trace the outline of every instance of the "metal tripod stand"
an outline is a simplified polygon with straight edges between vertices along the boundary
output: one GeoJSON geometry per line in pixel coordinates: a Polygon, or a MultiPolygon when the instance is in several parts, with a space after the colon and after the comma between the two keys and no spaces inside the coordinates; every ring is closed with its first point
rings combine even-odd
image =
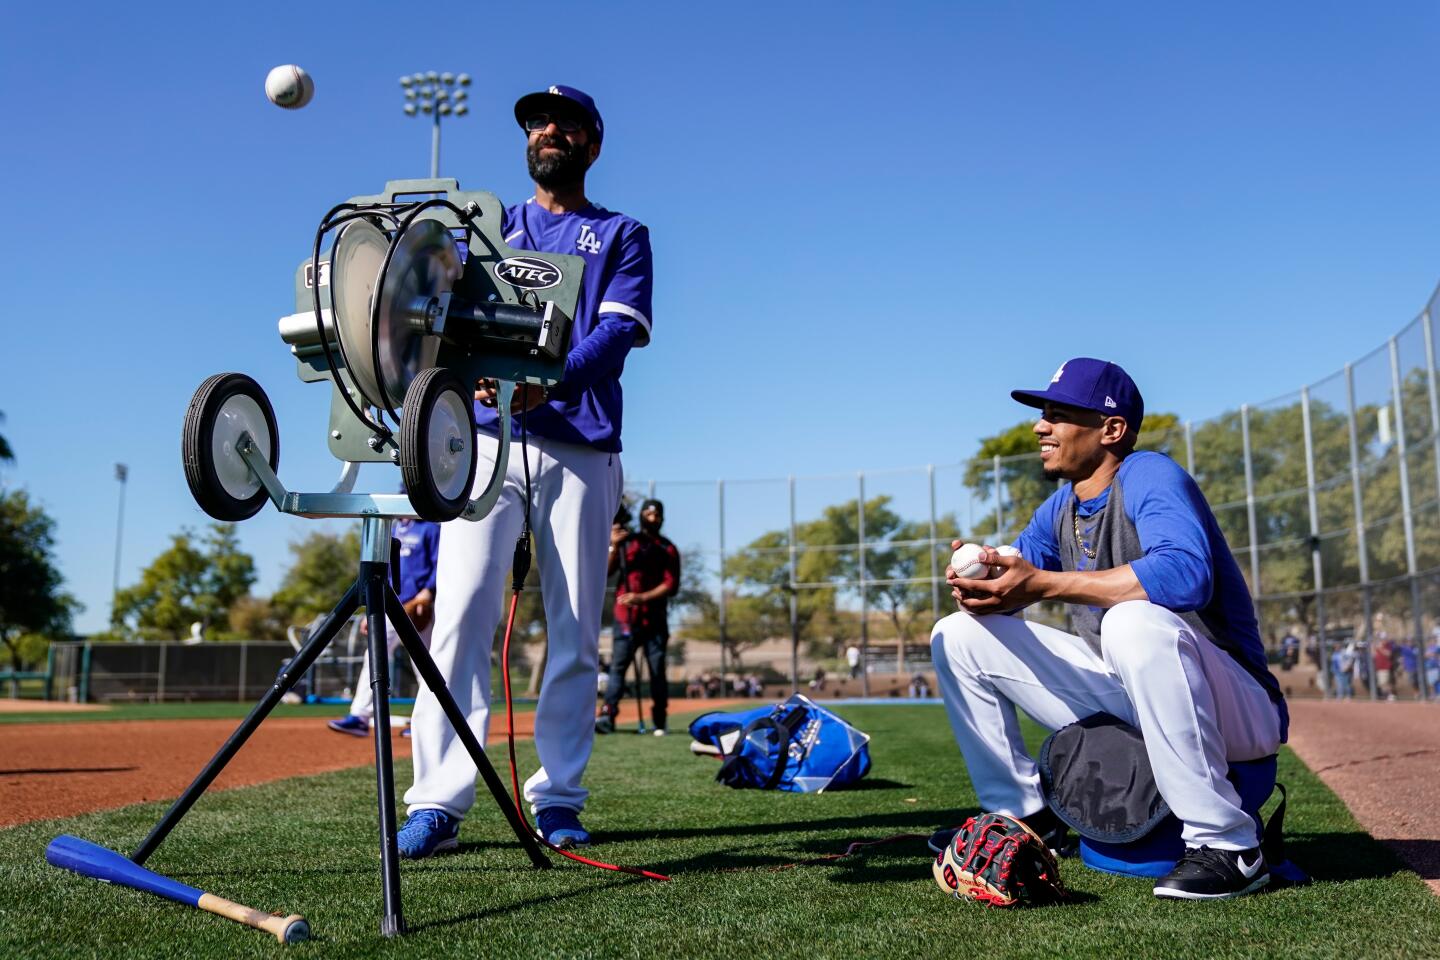
{"type": "Polygon", "coordinates": [[[552,866],[506,792],[505,786],[455,701],[415,627],[403,609],[390,580],[392,519],[368,514],[362,517],[361,555],[357,580],[277,678],[275,683],[129,858],[138,865],[145,862],[286,694],[297,683],[363,602],[369,626],[369,651],[375,707],[375,748],[383,901],[382,934],[388,937],[405,932],[401,901],[389,704],[390,687],[385,622],[392,624],[425,685],[433,692],[535,868],[552,866]]]}

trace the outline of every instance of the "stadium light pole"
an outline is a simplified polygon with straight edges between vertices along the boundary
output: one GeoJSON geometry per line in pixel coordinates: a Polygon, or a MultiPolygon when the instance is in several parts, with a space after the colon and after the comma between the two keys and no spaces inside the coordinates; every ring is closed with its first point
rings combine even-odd
{"type": "Polygon", "coordinates": [[[432,118],[431,179],[439,178],[441,118],[451,116],[460,117],[468,113],[468,90],[471,80],[469,74],[430,71],[419,72],[399,79],[404,92],[403,112],[408,116],[426,115],[432,118]]]}
{"type": "Polygon", "coordinates": [[[111,623],[113,627],[118,621],[117,616],[118,586],[123,538],[123,524],[125,493],[128,476],[128,466],[121,463],[115,463],[115,479],[120,483],[120,489],[114,562],[112,578],[112,600],[111,623]]]}

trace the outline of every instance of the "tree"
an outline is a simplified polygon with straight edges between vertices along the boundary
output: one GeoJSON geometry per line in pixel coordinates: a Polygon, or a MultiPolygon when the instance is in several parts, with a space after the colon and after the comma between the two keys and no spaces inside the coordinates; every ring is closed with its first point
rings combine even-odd
{"type": "Polygon", "coordinates": [[[184,530],[172,537],[171,545],[143,571],[139,583],[118,592],[113,620],[118,629],[137,633],[143,638],[178,640],[188,636],[191,623],[199,622],[205,629],[228,622],[228,613],[235,602],[247,595],[256,578],[254,560],[240,549],[235,524],[212,523],[197,546],[192,532],[184,530]]]}
{"type": "Polygon", "coordinates": [[[264,641],[282,641],[286,639],[285,624],[281,616],[268,599],[248,595],[237,598],[230,608],[228,615],[228,631],[225,639],[264,641]]]}
{"type": "Polygon", "coordinates": [[[359,569],[360,539],[358,527],[351,527],[340,535],[317,530],[289,546],[294,559],[271,603],[288,624],[303,624],[333,609],[357,578],[359,569]]]}
{"type": "MultiPolygon", "coordinates": [[[[796,524],[793,583],[796,632],[812,653],[831,654],[836,646],[856,636],[861,627],[857,613],[840,607],[840,598],[861,599],[860,511],[858,498],[823,508],[819,517],[796,524]]],[[[872,608],[884,612],[901,644],[913,641],[918,623],[932,620],[931,549],[948,551],[948,540],[959,532],[952,514],[938,519],[936,535],[940,546],[930,544],[929,522],[906,522],[891,506],[891,497],[879,496],[865,501],[864,595],[872,608]]],[[[791,637],[792,562],[789,530],[765,532],[725,560],[726,650],[738,660],[742,650],[778,637],[791,637]]],[[[681,591],[688,614],[686,635],[705,642],[720,640],[718,600],[698,587],[681,591]]]]}
{"type": "Polygon", "coordinates": [[[867,514],[867,580],[883,581],[869,588],[871,603],[886,612],[901,647],[901,659],[905,658],[905,647],[919,639],[918,634],[927,633],[937,616],[950,612],[949,587],[942,582],[938,587],[939,603],[936,610],[936,589],[931,577],[942,577],[951,550],[949,542],[960,537],[959,524],[952,513],[936,518],[934,542],[928,521],[906,521],[894,527],[888,540],[877,545],[870,545],[867,514]]]}
{"type": "MultiPolygon", "coordinates": [[[[14,463],[14,455],[13,450],[4,436],[0,434],[0,463],[14,463]]],[[[0,423],[4,423],[4,414],[0,411],[0,423]]]]}
{"type": "MultiPolygon", "coordinates": [[[[1250,583],[1251,593],[1261,601],[1261,627],[1276,640],[1292,621],[1314,630],[1316,617],[1303,406],[1298,399],[1290,404],[1247,409],[1244,416],[1237,410],[1208,421],[1193,431],[1195,476],[1247,581],[1252,580],[1250,510],[1246,487],[1244,435],[1248,427],[1260,584],[1250,583]],[[1280,607],[1272,608],[1264,598],[1278,598],[1280,607]]],[[[1353,538],[1353,511],[1349,472],[1349,431],[1347,414],[1314,399],[1310,406],[1317,503],[1320,516],[1322,565],[1348,580],[1345,543],[1353,538]],[[1330,523],[1352,528],[1351,536],[1337,538],[1324,536],[1330,523]]],[[[1339,612],[1332,603],[1330,614],[1339,612]]]]}
{"type": "Polygon", "coordinates": [[[73,613],[82,608],[75,599],[61,589],[63,581],[54,561],[54,522],[42,509],[32,504],[25,491],[0,492],[0,639],[9,655],[12,668],[17,671],[44,655],[45,644],[36,641],[36,636],[52,639],[69,634],[73,613]]]}

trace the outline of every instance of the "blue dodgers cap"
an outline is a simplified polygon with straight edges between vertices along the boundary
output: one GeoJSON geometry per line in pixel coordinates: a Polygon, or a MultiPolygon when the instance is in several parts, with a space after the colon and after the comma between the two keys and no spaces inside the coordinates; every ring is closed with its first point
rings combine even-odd
{"type": "Polygon", "coordinates": [[[1013,399],[1032,407],[1043,408],[1048,402],[1100,412],[1106,415],[1123,417],[1132,431],[1138,432],[1144,417],[1144,402],[1136,383],[1120,366],[1112,362],[1082,357],[1065,361],[1055,373],[1048,387],[1042,390],[1014,390],[1011,394],[1013,399]]]}
{"type": "Polygon", "coordinates": [[[561,112],[578,113],[588,119],[596,137],[596,142],[603,142],[604,130],[603,121],[593,99],[587,94],[573,87],[562,85],[552,85],[546,90],[523,95],[516,103],[514,111],[517,121],[523,129],[527,117],[535,113],[561,112]]]}

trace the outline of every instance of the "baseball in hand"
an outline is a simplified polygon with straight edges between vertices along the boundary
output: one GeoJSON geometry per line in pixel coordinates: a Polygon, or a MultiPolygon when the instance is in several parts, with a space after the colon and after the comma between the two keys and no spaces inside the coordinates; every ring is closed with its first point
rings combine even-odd
{"type": "Polygon", "coordinates": [[[268,74],[265,83],[266,96],[273,103],[285,109],[298,109],[309,103],[314,94],[314,83],[308,73],[297,65],[290,64],[275,67],[268,74]]]}
{"type": "MultiPolygon", "coordinates": [[[[966,543],[954,551],[950,563],[957,577],[968,579],[989,579],[999,574],[1002,569],[997,566],[985,565],[979,558],[985,549],[981,544],[966,543]]],[[[994,549],[996,553],[1005,556],[1019,556],[1020,552],[1014,546],[1006,545],[994,549]]]]}
{"type": "Polygon", "coordinates": [[[957,577],[965,579],[988,579],[992,574],[991,568],[979,559],[985,549],[982,545],[974,543],[965,543],[955,550],[951,558],[950,564],[957,577]]]}

